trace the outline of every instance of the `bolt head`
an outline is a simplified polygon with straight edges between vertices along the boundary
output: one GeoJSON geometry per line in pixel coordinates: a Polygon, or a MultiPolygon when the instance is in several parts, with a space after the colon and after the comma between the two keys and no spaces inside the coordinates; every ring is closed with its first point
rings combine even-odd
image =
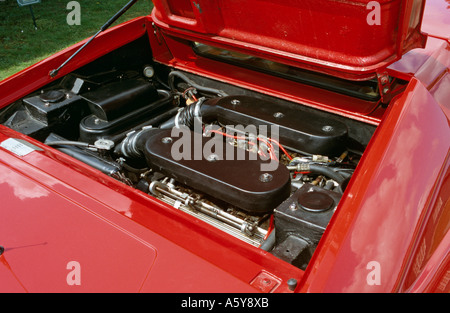
{"type": "Polygon", "coordinates": [[[334,129],[333,127],[329,125],[326,125],[322,127],[322,130],[326,132],[330,132],[334,130],[334,129]]]}
{"type": "Polygon", "coordinates": [[[262,182],[269,182],[273,180],[273,175],[269,173],[265,173],[260,175],[259,180],[262,182]]]}

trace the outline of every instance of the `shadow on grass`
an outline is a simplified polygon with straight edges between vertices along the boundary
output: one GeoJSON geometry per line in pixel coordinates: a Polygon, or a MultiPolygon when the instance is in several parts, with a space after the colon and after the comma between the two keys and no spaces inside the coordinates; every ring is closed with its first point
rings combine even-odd
{"type": "MultiPolygon", "coordinates": [[[[25,68],[32,65],[49,56],[95,34],[100,28],[107,21],[129,1],[127,0],[115,0],[101,1],[79,0],[81,11],[81,25],[67,25],[67,14],[71,12],[66,7],[70,0],[44,0],[39,4],[33,5],[33,10],[38,28],[35,30],[29,7],[19,7],[16,0],[0,1],[0,81],[25,68]]],[[[140,0],[112,26],[137,17],[150,14],[152,6],[151,0],[140,0]]]]}

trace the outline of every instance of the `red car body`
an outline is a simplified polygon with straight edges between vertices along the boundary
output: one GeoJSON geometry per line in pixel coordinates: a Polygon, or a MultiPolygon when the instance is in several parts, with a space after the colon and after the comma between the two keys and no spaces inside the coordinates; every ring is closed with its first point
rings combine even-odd
{"type": "Polygon", "coordinates": [[[194,6],[190,1],[155,0],[152,14],[119,25],[101,34],[53,78],[48,75],[80,47],[84,42],[64,50],[0,82],[0,107],[6,109],[29,94],[115,50],[143,36],[148,38],[155,61],[168,67],[226,83],[370,125],[376,128],[336,210],[306,269],[300,269],[259,248],[247,244],[150,196],[97,171],[36,139],[0,124],[0,143],[10,138],[21,139],[34,145],[34,151],[22,157],[7,149],[0,148],[0,245],[5,248],[0,257],[0,292],[356,292],[449,292],[450,266],[450,99],[450,3],[444,0],[424,1],[381,1],[381,25],[367,26],[367,1],[304,1],[281,4],[275,1],[197,1],[194,6]],[[336,94],[326,90],[198,56],[192,51],[191,42],[199,42],[352,81],[376,80],[380,84],[385,76],[404,81],[405,85],[396,92],[395,85],[375,103],[336,94]],[[80,265],[81,285],[70,285],[67,281],[72,260],[80,265]],[[368,283],[375,268],[380,280],[376,283],[368,283]],[[289,288],[287,281],[292,278],[297,280],[296,288],[289,288]]]}

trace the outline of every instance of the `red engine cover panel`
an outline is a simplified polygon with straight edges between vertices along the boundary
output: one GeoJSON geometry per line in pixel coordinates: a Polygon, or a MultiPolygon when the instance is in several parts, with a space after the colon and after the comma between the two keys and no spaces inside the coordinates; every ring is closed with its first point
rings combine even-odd
{"type": "Polygon", "coordinates": [[[243,2],[238,0],[221,0],[209,1],[199,0],[192,3],[188,0],[154,0],[155,7],[152,15],[156,24],[168,30],[200,35],[206,39],[250,50],[256,54],[282,58],[286,62],[302,67],[351,79],[366,79],[373,76],[376,70],[396,60],[405,52],[413,48],[421,47],[425,44],[420,30],[424,1],[402,0],[383,0],[370,2],[366,0],[344,1],[329,0],[281,1],[264,1],[252,0],[243,2]]]}

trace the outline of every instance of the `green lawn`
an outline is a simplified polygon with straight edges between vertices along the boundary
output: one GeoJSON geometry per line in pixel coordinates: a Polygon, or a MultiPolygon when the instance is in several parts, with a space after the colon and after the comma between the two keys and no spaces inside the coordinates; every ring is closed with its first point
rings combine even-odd
{"type": "MultiPolygon", "coordinates": [[[[79,0],[81,11],[81,25],[75,25],[71,26],[67,24],[67,15],[72,11],[65,8],[71,0],[42,0],[40,4],[32,5],[38,29],[35,31],[29,7],[19,7],[16,0],[0,0],[0,80],[4,79],[21,70],[61,50],[95,34],[111,17],[125,5],[130,0],[105,0],[101,1],[79,0]]],[[[111,26],[139,16],[150,14],[152,6],[151,0],[140,0],[111,26]]]]}

